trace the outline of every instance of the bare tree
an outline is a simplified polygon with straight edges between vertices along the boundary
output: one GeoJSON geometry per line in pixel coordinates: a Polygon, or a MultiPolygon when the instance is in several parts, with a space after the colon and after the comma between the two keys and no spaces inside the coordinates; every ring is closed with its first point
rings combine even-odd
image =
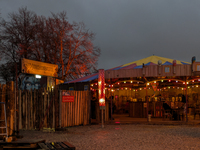
{"type": "Polygon", "coordinates": [[[5,58],[11,62],[19,62],[19,59],[24,58],[50,63],[58,65],[58,74],[61,79],[69,80],[77,78],[82,76],[86,73],[89,74],[95,71],[97,63],[98,58],[100,54],[100,49],[94,46],[92,42],[94,39],[95,35],[92,31],[86,30],[84,23],[76,23],[70,24],[67,19],[66,13],[62,12],[57,14],[52,13],[52,16],[47,18],[43,16],[38,16],[33,12],[27,10],[27,8],[20,8],[18,13],[13,13],[9,14],[9,21],[3,20],[1,24],[2,28],[2,33],[1,31],[2,38],[1,47],[0,51],[2,58],[5,58]]]}
{"type": "Polygon", "coordinates": [[[1,77],[5,82],[10,81],[15,81],[15,64],[11,62],[10,62],[0,65],[0,75],[1,77]]]}
{"type": "Polygon", "coordinates": [[[37,17],[35,13],[27,10],[27,8],[20,8],[18,12],[19,13],[12,13],[8,14],[9,21],[7,21],[3,19],[1,23],[2,30],[1,35],[2,35],[1,52],[1,56],[5,58],[14,62],[18,62],[20,58],[30,58],[32,54],[31,46],[35,38],[36,30],[35,26],[37,17]]]}
{"type": "Polygon", "coordinates": [[[67,13],[64,12],[57,14],[52,14],[53,18],[49,18],[47,21],[47,26],[52,33],[55,37],[51,38],[53,45],[54,49],[58,52],[57,55],[53,55],[57,58],[53,59],[58,61],[55,62],[57,63],[59,67],[58,72],[60,73],[60,77],[63,79],[68,79],[68,80],[80,77],[84,75],[85,73],[89,74],[93,72],[96,68],[98,58],[100,54],[100,50],[99,48],[94,46],[92,42],[95,36],[95,34],[85,29],[85,27],[84,23],[76,23],[70,24],[66,21],[67,19],[66,14],[67,13]]]}

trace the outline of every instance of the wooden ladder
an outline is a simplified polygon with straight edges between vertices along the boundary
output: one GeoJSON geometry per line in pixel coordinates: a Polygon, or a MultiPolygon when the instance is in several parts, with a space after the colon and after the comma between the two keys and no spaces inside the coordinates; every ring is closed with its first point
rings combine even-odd
{"type": "Polygon", "coordinates": [[[0,120],[0,122],[4,122],[4,125],[0,127],[0,129],[6,129],[2,131],[5,131],[2,133],[0,133],[0,135],[6,136],[6,138],[8,138],[7,125],[6,112],[6,106],[4,102],[0,102],[1,105],[4,105],[4,119],[2,120],[0,120]]]}

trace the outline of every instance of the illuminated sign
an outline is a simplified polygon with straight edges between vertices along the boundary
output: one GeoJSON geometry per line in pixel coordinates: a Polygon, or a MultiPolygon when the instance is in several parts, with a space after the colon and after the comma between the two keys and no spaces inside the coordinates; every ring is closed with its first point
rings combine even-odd
{"type": "Polygon", "coordinates": [[[26,59],[23,58],[21,64],[21,72],[24,73],[31,74],[35,74],[47,76],[58,77],[57,73],[58,69],[58,65],[46,63],[38,61],[37,61],[26,59]]]}
{"type": "Polygon", "coordinates": [[[104,69],[99,69],[98,85],[99,99],[99,103],[100,109],[105,109],[105,80],[104,73],[104,69]]]}

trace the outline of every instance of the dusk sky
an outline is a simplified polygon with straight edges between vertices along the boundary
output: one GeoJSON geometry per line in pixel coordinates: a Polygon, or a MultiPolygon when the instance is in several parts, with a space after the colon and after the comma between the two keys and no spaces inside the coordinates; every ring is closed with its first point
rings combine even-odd
{"type": "Polygon", "coordinates": [[[51,12],[56,13],[66,11],[67,13],[68,19],[71,23],[74,21],[79,22],[83,21],[88,29],[96,33],[96,37],[94,41],[94,45],[100,47],[101,51],[101,55],[98,61],[98,69],[108,69],[147,57],[153,55],[190,62],[192,57],[196,55],[196,60],[200,61],[200,0],[118,0],[99,0],[101,1],[93,0],[0,0],[0,9],[1,17],[6,18],[8,13],[15,12],[22,6],[27,6],[28,10],[34,11],[39,15],[50,16],[51,12]]]}

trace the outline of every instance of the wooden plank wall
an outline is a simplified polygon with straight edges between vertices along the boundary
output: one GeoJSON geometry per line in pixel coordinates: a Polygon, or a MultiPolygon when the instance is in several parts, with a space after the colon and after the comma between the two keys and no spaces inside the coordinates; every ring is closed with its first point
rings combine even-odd
{"type": "MultiPolygon", "coordinates": [[[[15,99],[14,95],[15,97],[14,88],[14,82],[12,81],[10,82],[8,82],[8,83],[1,86],[0,87],[0,102],[4,102],[6,105],[6,113],[7,125],[7,129],[8,135],[12,135],[14,130],[14,126],[15,122],[14,121],[15,103],[15,99]]],[[[5,120],[5,117],[4,106],[2,103],[0,106],[0,118],[1,116],[0,120],[5,120]]],[[[0,127],[4,127],[5,126],[5,122],[3,121],[1,122],[0,123],[0,127]]],[[[5,133],[6,130],[1,128],[0,133],[5,133]]]]}
{"type": "MultiPolygon", "coordinates": [[[[6,100],[6,85],[4,84],[2,85],[0,85],[0,102],[4,102],[5,104],[6,100]]],[[[0,106],[0,120],[4,120],[5,118],[4,106],[2,103],[0,106]]],[[[0,122],[0,127],[2,127],[6,124],[3,122],[4,121],[0,122]]],[[[5,129],[0,129],[0,133],[5,133],[5,129]]],[[[1,140],[3,138],[2,136],[1,140]]]]}
{"type": "MultiPolygon", "coordinates": [[[[60,96],[61,110],[61,127],[68,127],[72,126],[85,125],[89,124],[90,120],[90,92],[88,91],[64,91],[70,94],[72,96],[74,96],[74,102],[62,102],[62,98],[60,96]]],[[[60,95],[62,95],[61,93],[60,95]]]]}
{"type": "Polygon", "coordinates": [[[46,128],[55,128],[55,123],[54,125],[53,120],[55,120],[54,110],[53,100],[54,102],[54,92],[50,90],[48,91],[45,89],[41,89],[39,90],[21,91],[20,89],[19,94],[19,129],[26,129],[30,130],[31,129],[37,129],[45,127],[46,128]]]}
{"type": "Polygon", "coordinates": [[[143,77],[141,76],[150,77],[167,76],[191,76],[192,74],[192,66],[190,65],[175,65],[177,66],[169,65],[165,65],[161,66],[155,65],[150,66],[152,65],[148,66],[143,67],[145,68],[135,69],[129,69],[113,70],[109,70],[105,71],[105,77],[106,79],[113,78],[122,78],[139,77],[143,77]],[[170,72],[168,73],[165,72],[165,67],[169,67],[170,68],[170,72]],[[160,68],[160,73],[159,71],[160,68]]]}

